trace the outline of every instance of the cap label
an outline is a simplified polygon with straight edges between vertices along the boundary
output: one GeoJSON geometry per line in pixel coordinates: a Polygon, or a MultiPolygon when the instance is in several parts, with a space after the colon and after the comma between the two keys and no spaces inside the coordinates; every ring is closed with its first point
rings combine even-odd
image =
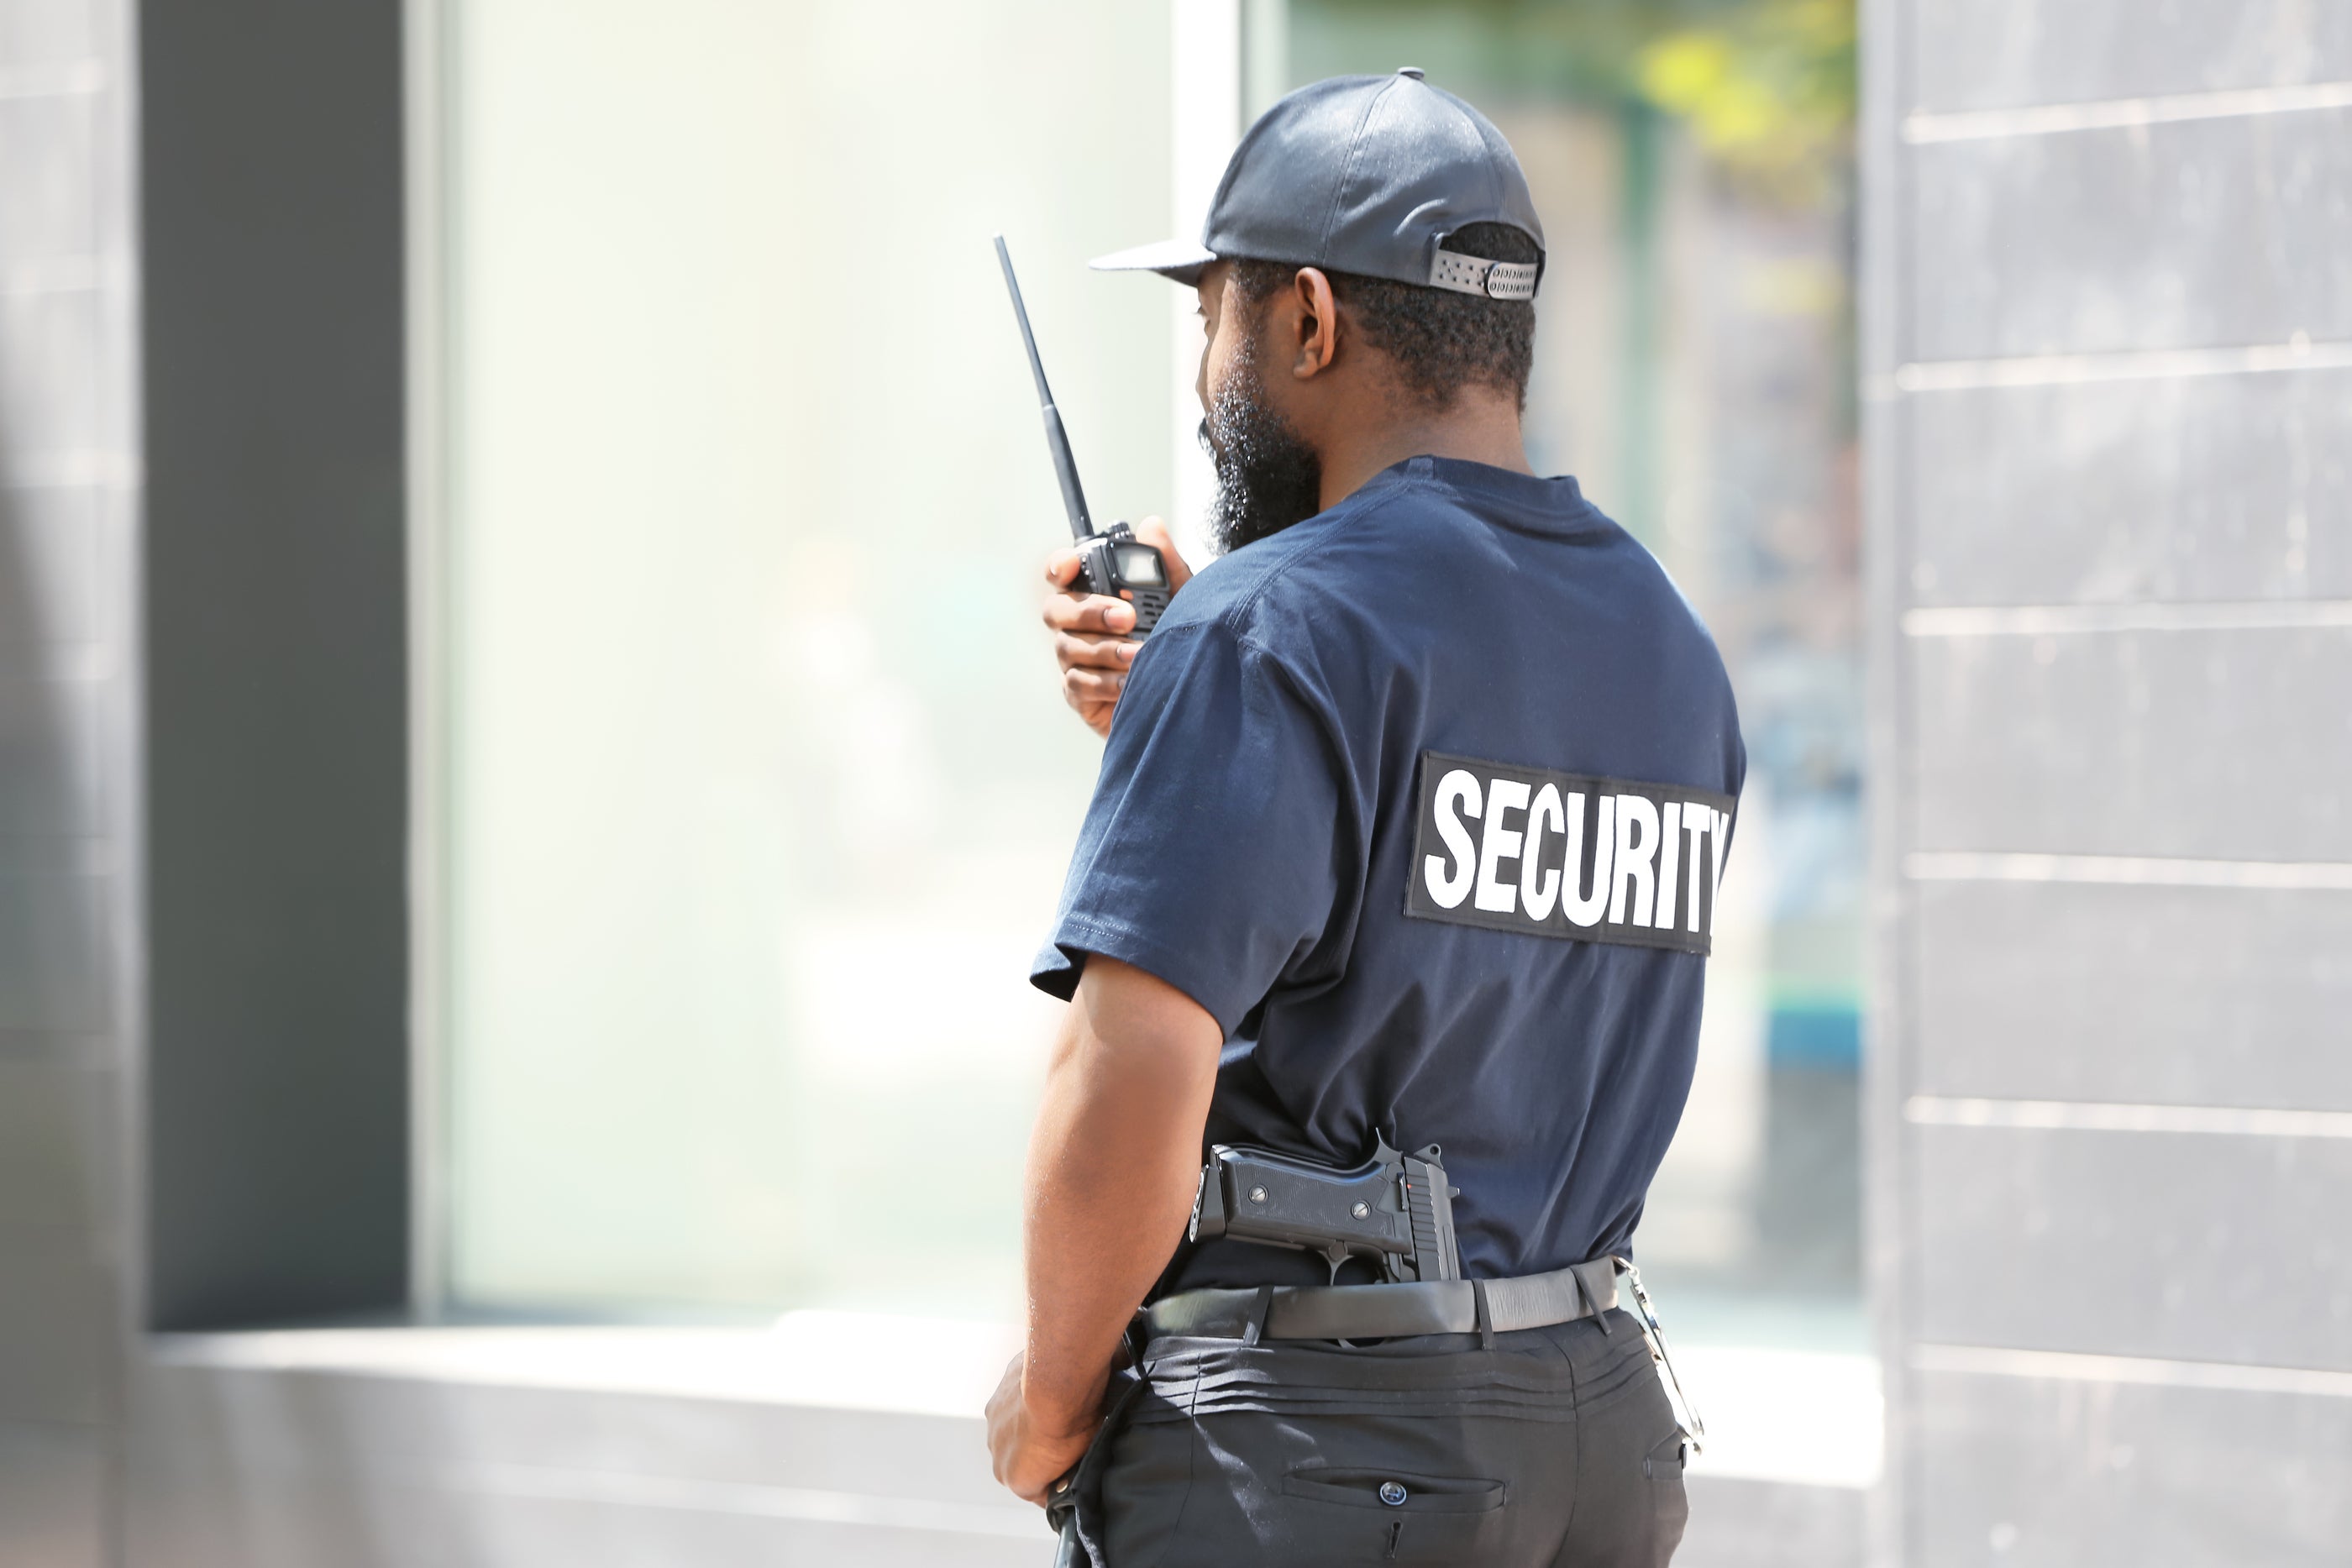
{"type": "Polygon", "coordinates": [[[1441,249],[1436,252],[1429,281],[1434,287],[1505,300],[1521,301],[1533,298],[1540,268],[1539,264],[1514,264],[1486,259],[1441,249]]]}

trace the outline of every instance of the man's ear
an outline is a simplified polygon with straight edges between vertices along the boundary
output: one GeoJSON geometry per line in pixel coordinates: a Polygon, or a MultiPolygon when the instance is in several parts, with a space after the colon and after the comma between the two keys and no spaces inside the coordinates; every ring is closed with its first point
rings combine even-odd
{"type": "Polygon", "coordinates": [[[1297,380],[1307,380],[1329,368],[1338,351],[1339,324],[1336,299],[1328,277],[1318,267],[1301,267],[1294,277],[1292,302],[1297,312],[1297,334],[1292,373],[1297,380]]]}

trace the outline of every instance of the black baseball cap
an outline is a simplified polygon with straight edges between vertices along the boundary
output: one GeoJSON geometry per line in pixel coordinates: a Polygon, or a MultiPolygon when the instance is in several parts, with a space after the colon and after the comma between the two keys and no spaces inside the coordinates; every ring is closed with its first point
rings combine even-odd
{"type": "Polygon", "coordinates": [[[1467,101],[1425,82],[1420,70],[1408,67],[1392,75],[1333,78],[1298,89],[1270,108],[1246,132],[1223,173],[1198,244],[1174,239],[1097,258],[1091,265],[1104,270],[1150,270],[1189,286],[1216,259],[1244,258],[1306,266],[1509,300],[1531,299],[1542,269],[1542,231],[1524,173],[1502,133],[1467,101]],[[1522,229],[1538,247],[1535,263],[1507,263],[1440,248],[1443,242],[1466,226],[1485,222],[1522,229]]]}

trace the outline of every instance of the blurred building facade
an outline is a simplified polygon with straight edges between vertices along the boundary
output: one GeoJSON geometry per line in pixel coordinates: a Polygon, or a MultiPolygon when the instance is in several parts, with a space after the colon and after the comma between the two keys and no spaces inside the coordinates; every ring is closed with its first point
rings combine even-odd
{"type": "Polygon", "coordinates": [[[971,1417],[998,1344],[1034,1007],[975,1005],[1038,926],[1086,753],[1028,662],[1024,582],[1055,514],[982,242],[1010,230],[1100,509],[1189,497],[1181,312],[1129,280],[1082,293],[1074,264],[1196,207],[1242,113],[1307,76],[1413,62],[1496,104],[1555,228],[1532,438],[1653,544],[1722,631],[1759,749],[1750,949],[1710,998],[1709,1071],[1643,1242],[1719,1342],[1731,1468],[1696,1477],[1689,1563],[2330,1563],[2352,1536],[2352,1270],[2335,1214],[2352,1134],[2352,12],[2295,0],[1874,0],[1864,8],[1860,413],[1840,335],[1854,253],[1847,193],[1729,178],[1742,102],[1723,37],[1837,38],[1839,5],[1140,6],[695,7],[0,0],[0,1566],[1041,1561],[1034,1519],[990,1488],[971,1417]],[[1738,1467],[1740,1418],[1801,1451],[1800,1394],[1870,1354],[1836,1326],[1868,1275],[1887,1461],[1738,1467]],[[1641,91],[1546,68],[1559,27],[1644,36],[1641,91]],[[862,311],[893,311],[916,371],[858,360],[862,311]],[[873,1000],[895,990],[961,1030],[873,1030],[873,1000]],[[859,888],[837,849],[883,840],[893,888],[859,888]],[[824,292],[840,246],[873,259],[846,299],[824,292]],[[1846,498],[1860,419],[1867,541],[1846,498]],[[1854,1089],[1865,925],[1871,1023],[1854,1089]]]}

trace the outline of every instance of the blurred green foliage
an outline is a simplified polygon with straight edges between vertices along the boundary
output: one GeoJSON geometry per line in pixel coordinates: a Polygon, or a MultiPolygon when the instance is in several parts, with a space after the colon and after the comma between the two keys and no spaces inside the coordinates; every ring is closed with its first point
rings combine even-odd
{"type": "Polygon", "coordinates": [[[1765,193],[1797,200],[1819,199],[1849,166],[1855,99],[1855,0],[1293,0],[1328,25],[1409,23],[1443,16],[1448,27],[1475,35],[1481,72],[1499,85],[1608,102],[1645,103],[1676,118],[1727,173],[1765,193]]]}
{"type": "Polygon", "coordinates": [[[1728,167],[1774,184],[1811,185],[1849,158],[1854,106],[1855,26],[1853,0],[1750,0],[1716,20],[1667,31],[1642,47],[1634,60],[1635,84],[1647,99],[1687,120],[1700,144],[1728,167]]]}

